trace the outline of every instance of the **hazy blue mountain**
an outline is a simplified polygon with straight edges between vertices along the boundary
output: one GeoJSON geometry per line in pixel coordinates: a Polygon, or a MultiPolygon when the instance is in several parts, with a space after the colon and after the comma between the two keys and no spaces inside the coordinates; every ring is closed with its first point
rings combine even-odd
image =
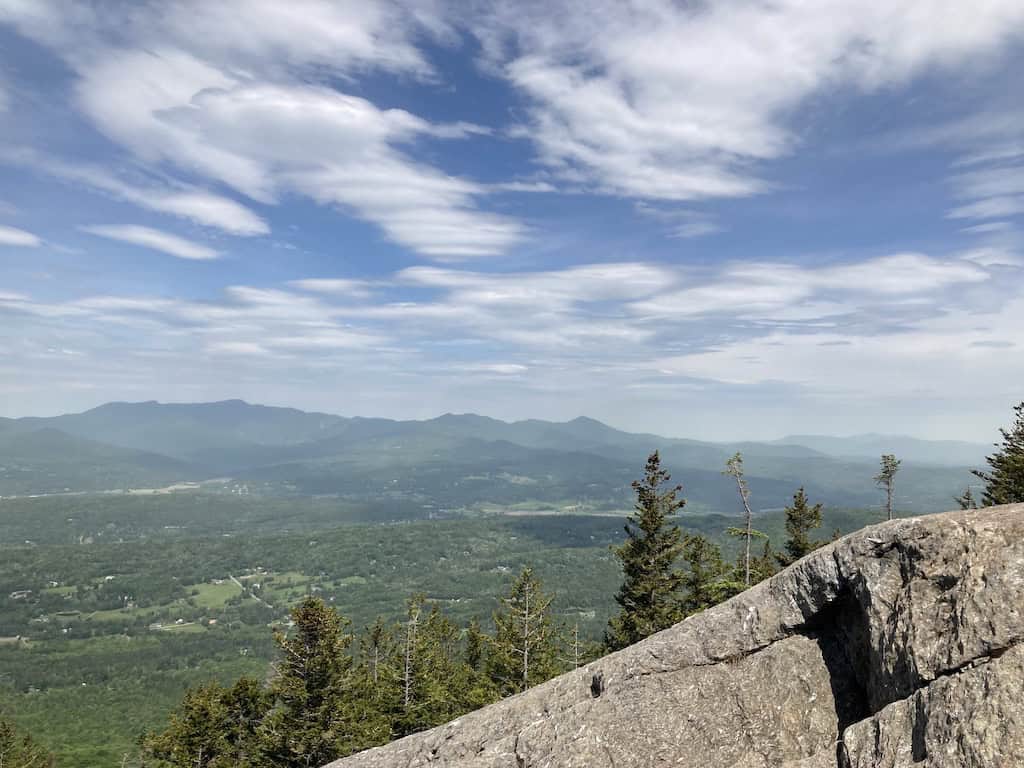
{"type": "Polygon", "coordinates": [[[986,456],[993,449],[990,445],[950,440],[925,440],[898,435],[863,434],[843,437],[815,435],[798,435],[788,436],[772,444],[790,443],[803,445],[830,456],[878,459],[883,453],[891,453],[906,461],[955,466],[983,466],[986,456]]]}
{"type": "Polygon", "coordinates": [[[295,409],[253,405],[240,400],[190,404],[164,404],[153,401],[136,403],[109,403],[81,413],[47,418],[29,418],[16,420],[22,428],[52,427],[72,435],[127,448],[156,452],[182,461],[204,463],[219,469],[251,464],[250,456],[260,459],[259,451],[261,447],[292,445],[316,439],[344,420],[327,414],[305,412],[295,409]]]}
{"type": "Polygon", "coordinates": [[[230,401],[197,404],[111,403],[79,414],[0,421],[0,464],[21,463],[20,483],[0,477],[0,494],[65,488],[90,489],[177,480],[230,476],[264,493],[331,494],[359,500],[392,499],[444,508],[462,508],[488,502],[502,505],[539,503],[621,508],[630,504],[631,486],[649,452],[657,448],[694,508],[732,512],[736,506],[735,488],[720,472],[727,458],[738,450],[744,454],[756,509],[782,507],[801,484],[814,499],[837,507],[876,505],[881,497],[872,480],[878,454],[891,451],[905,459],[897,489],[901,506],[914,510],[944,509],[969,480],[966,443],[932,443],[904,438],[810,438],[808,446],[797,437],[775,442],[714,443],[624,432],[584,416],[563,423],[529,419],[511,423],[473,414],[448,414],[420,422],[346,417],[230,401]],[[21,436],[36,434],[49,429],[52,443],[30,463],[19,457],[21,436]],[[25,482],[35,470],[39,475],[37,485],[25,482]]]}

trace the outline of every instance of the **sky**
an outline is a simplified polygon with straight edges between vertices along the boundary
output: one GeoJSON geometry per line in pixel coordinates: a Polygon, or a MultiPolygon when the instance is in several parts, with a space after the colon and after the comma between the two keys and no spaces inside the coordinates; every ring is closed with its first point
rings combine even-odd
{"type": "Polygon", "coordinates": [[[1024,4],[1018,0],[798,0],[632,1],[346,0],[0,1],[0,416],[45,415],[82,410],[110,400],[206,401],[232,398],[353,415],[426,418],[445,412],[476,412],[504,419],[592,416],[624,429],[707,439],[767,439],[793,433],[893,433],[990,441],[1024,392],[1024,4]]]}

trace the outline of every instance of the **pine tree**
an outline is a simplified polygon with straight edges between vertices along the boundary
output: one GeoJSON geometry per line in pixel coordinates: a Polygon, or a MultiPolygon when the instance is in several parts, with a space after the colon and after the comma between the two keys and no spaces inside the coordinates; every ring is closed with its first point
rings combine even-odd
{"type": "Polygon", "coordinates": [[[420,628],[415,656],[414,727],[418,730],[446,722],[464,713],[462,702],[462,692],[458,687],[465,678],[464,664],[462,660],[461,631],[441,610],[438,605],[432,604],[420,628]]]}
{"type": "Polygon", "coordinates": [[[784,552],[776,554],[776,561],[783,567],[787,566],[821,546],[823,542],[810,539],[810,532],[820,527],[822,523],[822,503],[810,506],[805,491],[802,486],[793,496],[793,503],[785,508],[785,526],[788,536],[784,546],[784,552]]]}
{"type": "Polygon", "coordinates": [[[719,547],[700,535],[687,535],[684,540],[682,557],[687,566],[683,580],[683,591],[684,595],[681,605],[683,613],[688,616],[716,605],[743,590],[743,585],[732,578],[732,569],[724,562],[719,547]]]}
{"type": "Polygon", "coordinates": [[[177,708],[172,714],[167,728],[162,733],[146,735],[143,740],[143,752],[167,765],[183,768],[227,768],[234,765],[243,768],[259,765],[262,751],[258,738],[259,724],[269,709],[269,698],[256,679],[242,677],[230,688],[214,682],[190,688],[177,708]]]}
{"type": "Polygon", "coordinates": [[[308,597],[291,611],[292,628],[289,633],[274,633],[279,655],[270,685],[275,707],[261,725],[261,736],[269,763],[284,768],[303,768],[322,765],[349,753],[363,744],[364,739],[346,706],[351,699],[345,695],[352,661],[348,651],[352,641],[347,620],[318,598],[308,597]]]}
{"type": "Polygon", "coordinates": [[[366,667],[368,675],[374,686],[383,686],[387,682],[396,678],[395,671],[393,667],[396,645],[388,626],[381,617],[377,617],[373,625],[367,628],[360,640],[360,655],[366,667]]]}
{"type": "Polygon", "coordinates": [[[0,768],[52,768],[55,764],[53,756],[39,745],[26,733],[20,733],[10,721],[0,717],[0,768]]]}
{"type": "Polygon", "coordinates": [[[478,619],[474,616],[466,631],[464,658],[465,662],[471,669],[479,671],[483,669],[486,661],[487,646],[489,639],[482,629],[478,619]]]}
{"type": "Polygon", "coordinates": [[[994,446],[999,450],[985,458],[989,466],[989,471],[977,470],[972,472],[984,482],[982,501],[985,506],[1024,502],[1024,401],[1014,407],[1015,418],[1013,426],[1009,429],[1001,428],[1002,441],[994,446]]]}
{"type": "Polygon", "coordinates": [[[886,491],[886,503],[887,519],[892,521],[894,510],[894,478],[901,465],[901,461],[891,454],[885,454],[881,456],[879,474],[874,477],[876,485],[886,491]]]}
{"type": "Polygon", "coordinates": [[[756,584],[769,578],[778,572],[777,563],[778,553],[775,552],[771,546],[770,541],[766,538],[760,555],[752,558],[751,563],[751,573],[752,583],[756,584]]]}
{"type": "Polygon", "coordinates": [[[465,632],[461,666],[459,670],[460,677],[452,682],[452,687],[465,711],[471,711],[498,700],[500,696],[499,690],[492,680],[488,671],[490,655],[492,651],[493,639],[483,631],[478,619],[474,617],[465,632]]]}
{"type": "Polygon", "coordinates": [[[727,533],[744,539],[743,565],[744,585],[748,588],[752,582],[752,571],[751,548],[752,541],[754,537],[766,538],[765,534],[752,528],[752,520],[753,514],[749,503],[750,491],[745,479],[742,454],[738,452],[726,461],[726,468],[722,473],[734,478],[744,511],[745,528],[729,528],[727,533]]]}
{"type": "Polygon", "coordinates": [[[365,629],[358,642],[358,660],[347,690],[352,719],[360,724],[360,743],[357,749],[385,743],[394,737],[393,722],[401,711],[400,658],[397,642],[390,626],[379,616],[373,624],[365,629]]]}
{"type": "Polygon", "coordinates": [[[494,615],[495,633],[492,652],[489,659],[489,671],[492,679],[504,695],[521,692],[532,686],[549,679],[560,672],[558,664],[558,638],[554,628],[551,613],[552,597],[544,592],[542,583],[530,567],[524,567],[512,584],[508,593],[501,601],[503,607],[494,615]]]}
{"type": "Polygon", "coordinates": [[[622,566],[624,581],[616,597],[621,610],[610,622],[605,637],[606,644],[613,650],[625,647],[672,625],[682,618],[679,590],[684,577],[675,564],[682,549],[682,533],[672,520],[675,514],[685,506],[685,500],[677,497],[683,486],[670,486],[670,474],[661,468],[659,453],[655,451],[648,457],[643,480],[631,484],[637,496],[633,514],[628,516],[625,527],[626,541],[614,551],[622,566]]]}

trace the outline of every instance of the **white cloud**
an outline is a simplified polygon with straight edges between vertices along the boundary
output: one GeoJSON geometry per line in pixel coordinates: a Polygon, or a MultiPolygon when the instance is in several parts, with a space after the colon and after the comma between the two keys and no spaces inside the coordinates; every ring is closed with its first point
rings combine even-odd
{"type": "Polygon", "coordinates": [[[723,227],[709,214],[702,212],[677,208],[668,208],[647,203],[642,201],[635,204],[634,208],[638,214],[662,223],[666,227],[667,235],[672,238],[687,239],[713,234],[723,231],[723,227]]]}
{"type": "Polygon", "coordinates": [[[97,236],[137,245],[159,251],[178,258],[194,260],[206,260],[218,258],[219,252],[209,247],[156,229],[134,225],[94,225],[82,227],[83,231],[97,236]]]}
{"type": "Polygon", "coordinates": [[[297,280],[289,281],[290,286],[309,292],[343,296],[364,298],[370,295],[369,282],[361,280],[336,278],[308,278],[297,280]]]}
{"type": "MultiPolygon", "coordinates": [[[[697,415],[672,416],[687,403],[715,408],[719,421],[726,401],[749,416],[757,404],[789,402],[789,415],[826,413],[836,403],[915,403],[947,393],[952,402],[993,402],[1008,396],[1024,371],[1014,350],[1024,344],[1018,317],[1024,300],[1012,255],[973,251],[945,259],[907,253],[839,265],[735,264],[709,270],[639,263],[595,264],[518,274],[417,266],[373,282],[371,296],[348,278],[311,278],[286,285],[236,285],[211,301],[134,295],[99,295],[61,302],[43,301],[24,294],[0,296],[0,338],[29,381],[58,365],[81,381],[122,396],[130,386],[138,397],[160,395],[166,377],[212,385],[252,377],[253,390],[216,391],[218,396],[253,392],[262,400],[277,392],[285,402],[314,386],[351,409],[411,415],[460,407],[522,416],[588,411],[614,420],[617,411],[656,397],[663,430],[692,434],[697,415]],[[39,352],[50,348],[80,351],[73,361],[39,352]]],[[[770,430],[785,430],[786,420],[769,420],[770,430]]]]}
{"type": "Polygon", "coordinates": [[[664,0],[604,1],[581,6],[574,2],[494,4],[475,22],[490,67],[503,75],[532,102],[531,118],[520,134],[534,142],[544,163],[573,181],[588,181],[598,190],[635,197],[675,200],[751,195],[767,188],[751,164],[792,153],[798,140],[792,125],[794,110],[815,95],[844,85],[872,91],[938,68],[984,66],[1024,30],[1024,6],[1016,0],[990,0],[969,6],[952,0],[917,0],[895,4],[882,0],[854,3],[836,0],[818,2],[733,0],[702,4],[680,4],[664,0]]]}
{"type": "Polygon", "coordinates": [[[1024,213],[1024,166],[1013,164],[999,164],[1008,159],[1004,154],[987,158],[987,167],[953,176],[950,180],[958,198],[970,201],[954,208],[948,212],[949,218],[992,219],[1016,216],[1024,213]]]}
{"type": "Polygon", "coordinates": [[[992,221],[965,227],[961,231],[973,234],[982,234],[1005,233],[1014,231],[1014,227],[1009,221],[992,221]]]}
{"type": "Polygon", "coordinates": [[[163,20],[166,25],[162,31],[180,45],[187,45],[218,62],[266,69],[326,66],[343,71],[371,68],[430,76],[432,69],[412,39],[422,31],[442,37],[453,33],[430,2],[368,2],[357,0],[295,0],[285,3],[274,0],[237,0],[231,3],[210,3],[202,0],[168,3],[163,20]]]}
{"type": "Polygon", "coordinates": [[[0,225],[0,246],[38,247],[42,243],[41,239],[36,235],[30,232],[17,228],[0,225]]]}
{"type": "Polygon", "coordinates": [[[176,163],[232,186],[257,200],[272,202],[284,191],[295,191],[322,203],[338,205],[379,225],[392,240],[431,256],[452,259],[498,254],[523,237],[523,227],[508,218],[477,210],[475,199],[487,191],[475,183],[450,176],[408,157],[394,146],[442,129],[400,109],[381,110],[362,98],[319,87],[271,85],[232,80],[183,53],[112,53],[112,58],[86,73],[80,91],[85,109],[105,131],[144,156],[176,163]]]}
{"type": "Polygon", "coordinates": [[[201,225],[217,228],[231,235],[248,236],[267,234],[270,230],[265,221],[248,208],[229,198],[187,185],[179,184],[161,186],[130,183],[99,167],[83,164],[64,162],[27,148],[0,150],[0,161],[16,165],[74,183],[82,184],[143,208],[180,217],[201,225]]]}
{"type": "Polygon", "coordinates": [[[1018,380],[1024,373],[1020,356],[1005,353],[1024,341],[1016,315],[1024,309],[1024,299],[1018,297],[984,317],[984,328],[980,328],[977,312],[956,310],[917,322],[911,328],[870,335],[846,335],[835,332],[812,334],[778,331],[762,338],[737,340],[706,351],[680,356],[661,363],[669,373],[749,386],[772,382],[796,385],[811,393],[849,398],[962,397],[1003,397],[1009,388],[998,383],[1018,380]],[[979,390],[978,372],[982,369],[993,384],[979,390]]]}
{"type": "Polygon", "coordinates": [[[850,302],[887,300],[940,290],[948,287],[983,282],[989,279],[988,273],[980,267],[962,260],[939,260],[925,255],[909,253],[891,255],[854,263],[817,267],[805,267],[776,263],[739,263],[728,266],[710,282],[672,292],[664,293],[631,305],[636,313],[663,316],[730,314],[748,317],[767,314],[780,319],[794,319],[793,310],[803,308],[800,316],[804,319],[847,313],[855,308],[850,302]],[[788,313],[784,318],[777,314],[784,310],[788,313]]]}
{"type": "MultiPolygon", "coordinates": [[[[428,138],[457,140],[489,130],[467,122],[435,124],[399,109],[380,109],[365,99],[340,92],[347,77],[370,68],[430,77],[434,75],[413,41],[422,34],[443,40],[454,34],[432,3],[334,3],[323,0],[303,0],[285,5],[267,0],[248,0],[228,6],[182,0],[129,13],[118,10],[61,21],[60,15],[24,8],[14,16],[23,32],[55,47],[77,71],[76,101],[101,131],[153,166],[167,164],[230,186],[253,199],[270,204],[293,192],[342,209],[379,226],[391,240],[437,259],[451,260],[500,254],[524,237],[524,227],[510,218],[480,210],[479,203],[488,187],[452,176],[411,156],[416,141],[428,138]],[[129,30],[134,49],[110,44],[108,38],[116,23],[129,30]]],[[[256,221],[238,222],[239,210],[195,195],[156,200],[135,196],[136,202],[158,204],[164,210],[196,219],[235,219],[235,230],[254,230],[256,221]]]]}

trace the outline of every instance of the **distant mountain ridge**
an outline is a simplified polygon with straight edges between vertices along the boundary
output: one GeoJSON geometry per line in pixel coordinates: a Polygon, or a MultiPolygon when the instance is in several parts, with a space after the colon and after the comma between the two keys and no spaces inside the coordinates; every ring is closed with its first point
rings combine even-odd
{"type": "Polygon", "coordinates": [[[778,444],[789,443],[802,445],[825,454],[840,457],[856,457],[875,458],[884,453],[892,453],[906,460],[944,465],[980,465],[993,448],[988,445],[952,440],[925,440],[902,435],[888,435],[872,433],[839,437],[818,435],[790,435],[771,443],[778,444]]]}
{"type": "Polygon", "coordinates": [[[559,423],[534,419],[508,422],[474,414],[447,414],[421,421],[341,416],[230,400],[208,403],[112,402],[78,414],[0,420],[0,494],[98,488],[89,475],[118,483],[113,488],[229,475],[268,492],[410,499],[441,507],[462,507],[479,503],[518,504],[577,501],[621,508],[629,503],[631,483],[649,452],[657,448],[692,503],[711,510],[732,510],[735,493],[720,472],[728,456],[742,450],[759,508],[781,507],[798,486],[835,506],[866,506],[879,500],[871,479],[878,454],[891,451],[905,459],[901,485],[905,504],[948,506],[949,497],[970,481],[966,469],[981,462],[963,460],[984,454],[984,448],[954,441],[931,442],[902,437],[788,438],[779,441],[722,443],[623,432],[586,416],[559,423]],[[49,452],[23,449],[44,429],[50,435],[49,452]]]}

